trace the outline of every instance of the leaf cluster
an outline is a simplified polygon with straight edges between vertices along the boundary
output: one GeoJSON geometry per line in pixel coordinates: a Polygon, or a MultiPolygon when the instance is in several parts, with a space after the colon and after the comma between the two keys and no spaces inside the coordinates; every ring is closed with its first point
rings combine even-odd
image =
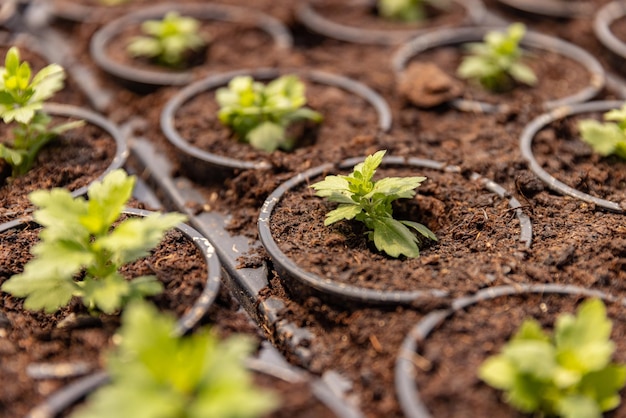
{"type": "Polygon", "coordinates": [[[231,418],[251,418],[261,416],[274,409],[279,404],[275,394],[255,388],[250,373],[242,363],[250,354],[254,347],[252,342],[245,337],[236,335],[222,341],[213,333],[206,329],[184,337],[174,335],[175,321],[168,316],[161,314],[147,302],[130,304],[123,314],[118,347],[107,357],[107,369],[111,378],[111,383],[101,388],[89,397],[86,406],[75,413],[71,418],[130,417],[159,418],[203,418],[208,417],[231,418]]]}
{"type": "Polygon", "coordinates": [[[419,256],[418,238],[410,229],[416,230],[421,236],[437,241],[436,235],[425,226],[416,222],[404,220],[400,221],[393,218],[392,202],[401,198],[411,198],[415,196],[415,190],[427,177],[389,177],[374,181],[373,177],[384,156],[385,151],[379,151],[367,157],[363,162],[356,165],[350,175],[328,175],[325,179],[310,186],[316,190],[316,196],[325,197],[332,202],[338,202],[339,206],[327,214],[324,224],[329,225],[344,219],[349,220],[354,219],[363,223],[368,229],[368,239],[374,242],[377,249],[393,257],[405,256],[414,258],[419,256]]]}
{"type": "Polygon", "coordinates": [[[471,54],[465,57],[457,70],[457,75],[462,78],[476,80],[485,88],[492,91],[505,91],[512,87],[512,80],[532,86],[536,84],[537,78],[531,68],[521,62],[523,51],[519,45],[526,32],[525,24],[519,23],[513,23],[507,27],[505,32],[497,31],[489,31],[485,36],[482,43],[472,43],[465,45],[471,54]]]}
{"type": "Polygon", "coordinates": [[[427,16],[425,8],[426,4],[428,3],[434,6],[443,6],[447,5],[447,1],[443,0],[377,0],[377,8],[379,15],[387,19],[405,22],[417,22],[425,20],[427,16]]]}
{"type": "Polygon", "coordinates": [[[169,67],[178,68],[184,65],[187,52],[199,50],[208,43],[199,33],[200,22],[192,17],[182,16],[175,11],[170,11],[160,20],[148,20],[142,23],[141,28],[145,36],[134,37],[127,46],[127,50],[133,57],[145,57],[156,60],[159,64],[169,67]]]}
{"type": "Polygon", "coordinates": [[[291,124],[298,121],[308,120],[318,123],[322,121],[322,115],[306,107],[305,84],[295,75],[284,75],[266,84],[255,81],[249,76],[238,76],[233,78],[226,87],[218,89],[216,93],[216,99],[220,107],[218,114],[219,120],[234,131],[240,140],[250,143],[254,148],[270,152],[277,149],[290,150],[295,146],[296,139],[288,136],[288,129],[291,124]]]}
{"type": "Polygon", "coordinates": [[[30,199],[38,208],[34,213],[34,218],[43,228],[40,234],[40,241],[30,250],[35,257],[26,264],[22,273],[14,275],[2,285],[2,290],[15,296],[26,298],[24,303],[25,309],[53,312],[68,304],[72,296],[80,297],[88,309],[97,309],[106,313],[113,313],[130,300],[160,293],[163,285],[153,276],[141,276],[128,281],[118,271],[121,266],[145,256],[160,242],[165,232],[184,220],[185,216],[178,214],[152,214],[146,217],[126,219],[113,228],[133,190],[135,179],[120,169],[107,174],[101,182],[94,182],[88,191],[89,200],[79,197],[73,198],[70,192],[64,189],[39,190],[30,194],[30,199]]]}
{"type": "Polygon", "coordinates": [[[592,299],[581,304],[576,315],[562,314],[557,318],[553,335],[548,335],[534,319],[526,320],[500,353],[487,359],[480,367],[479,377],[492,386],[505,391],[505,400],[521,412],[539,412],[549,416],[558,416],[566,418],[600,418],[603,412],[616,408],[620,402],[619,390],[626,384],[626,366],[611,363],[611,358],[616,346],[610,339],[612,323],[606,316],[606,308],[600,299],[592,299]]]}
{"type": "Polygon", "coordinates": [[[39,150],[54,138],[63,132],[78,126],[83,122],[70,122],[49,129],[51,119],[42,109],[44,103],[58,91],[62,89],[65,76],[64,70],[58,64],[50,64],[39,71],[36,75],[32,76],[32,71],[29,63],[20,61],[20,54],[17,47],[11,47],[5,57],[5,66],[0,68],[0,116],[6,124],[17,123],[17,127],[13,131],[13,139],[12,144],[0,144],[0,157],[11,165],[13,177],[24,174],[30,169],[39,150]]]}
{"type": "Polygon", "coordinates": [[[583,141],[590,145],[597,154],[604,156],[614,154],[623,159],[626,159],[626,103],[619,109],[614,109],[607,112],[603,115],[606,123],[602,123],[592,119],[581,120],[578,124],[578,128],[583,141]]]}

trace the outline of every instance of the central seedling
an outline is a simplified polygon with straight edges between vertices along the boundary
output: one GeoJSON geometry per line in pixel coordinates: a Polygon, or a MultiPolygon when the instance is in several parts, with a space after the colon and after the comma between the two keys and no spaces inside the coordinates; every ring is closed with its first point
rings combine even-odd
{"type": "Polygon", "coordinates": [[[187,54],[201,49],[209,42],[199,34],[200,22],[191,17],[180,16],[176,11],[166,13],[162,20],[149,20],[142,23],[141,28],[145,36],[134,37],[127,47],[128,52],[135,57],[146,57],[154,60],[161,65],[177,68],[184,66],[187,54]]]}
{"type": "Polygon", "coordinates": [[[319,124],[323,119],[321,114],[306,107],[305,85],[296,75],[284,75],[272,81],[266,85],[256,81],[251,76],[237,76],[229,82],[228,87],[218,89],[216,93],[216,99],[220,107],[218,115],[221,122],[233,130],[240,140],[247,142],[255,148],[269,152],[277,149],[290,150],[296,145],[296,139],[288,134],[288,127],[296,122],[309,120],[319,124]]]}
{"type": "Polygon", "coordinates": [[[415,190],[427,177],[389,177],[374,181],[373,177],[384,156],[385,151],[378,151],[355,166],[352,175],[329,175],[324,180],[309,186],[316,190],[316,196],[325,197],[330,201],[339,203],[338,207],[327,214],[324,224],[329,225],[341,220],[349,220],[354,219],[364,223],[369,230],[368,235],[369,240],[373,241],[377,249],[384,252],[393,257],[404,255],[408,257],[419,257],[418,237],[412,232],[410,227],[428,239],[437,240],[435,234],[422,224],[408,220],[399,221],[393,218],[392,201],[403,198],[412,198],[416,194],[415,190]]]}
{"type": "Polygon", "coordinates": [[[21,62],[18,48],[12,46],[5,56],[5,66],[0,68],[0,114],[5,124],[18,124],[12,131],[13,139],[12,144],[0,143],[0,157],[11,165],[13,177],[25,174],[32,166],[37,155],[42,148],[57,136],[66,131],[82,125],[81,121],[70,122],[53,127],[49,127],[51,119],[42,109],[45,101],[52,97],[55,93],[63,88],[64,71],[59,65],[53,64],[48,65],[31,78],[32,72],[29,62],[21,62]]]}
{"type": "Polygon", "coordinates": [[[39,242],[31,250],[35,258],[25,265],[23,272],[13,276],[2,285],[2,290],[18,297],[25,297],[24,307],[28,309],[53,312],[69,303],[73,296],[79,297],[90,310],[99,310],[106,313],[113,313],[130,300],[160,293],[163,285],[153,276],[142,276],[127,281],[118,271],[124,265],[145,256],[162,240],[164,233],[184,220],[185,216],[173,213],[165,214],[153,214],[140,218],[129,218],[113,227],[130,197],[135,183],[135,178],[127,176],[123,170],[115,170],[107,175],[101,182],[94,182],[88,191],[89,201],[81,197],[73,198],[70,192],[64,189],[41,190],[31,193],[30,198],[33,204],[39,207],[34,213],[34,219],[43,227],[39,242]]]}
{"type": "Polygon", "coordinates": [[[619,109],[614,109],[609,111],[604,114],[605,124],[592,119],[588,119],[582,120],[577,124],[583,141],[590,145],[597,154],[604,156],[614,154],[619,157],[626,160],[626,103],[619,109]]]}
{"type": "Polygon", "coordinates": [[[512,406],[525,413],[538,413],[542,416],[557,416],[565,418],[602,418],[602,412],[616,408],[620,402],[619,390],[626,384],[626,366],[610,363],[616,345],[610,340],[612,324],[606,316],[605,305],[599,300],[589,300],[581,305],[576,316],[562,313],[557,319],[553,336],[543,331],[539,323],[532,319],[526,320],[500,353],[487,359],[480,367],[479,376],[490,385],[505,392],[505,399],[512,406]]]}
{"type": "Polygon", "coordinates": [[[221,342],[216,334],[204,329],[184,337],[175,336],[175,319],[160,313],[148,303],[133,303],[123,312],[121,329],[117,336],[118,347],[108,355],[106,365],[112,382],[102,387],[89,397],[85,406],[74,414],[72,418],[144,417],[199,418],[204,417],[237,418],[252,418],[265,416],[278,405],[277,397],[271,392],[255,387],[252,378],[252,373],[246,369],[244,362],[254,349],[254,343],[244,336],[234,335],[221,342]]]}
{"type": "Polygon", "coordinates": [[[513,85],[514,81],[532,86],[537,83],[537,78],[531,68],[521,62],[524,53],[519,44],[525,35],[526,29],[522,23],[513,23],[503,31],[489,31],[485,36],[482,43],[471,43],[466,46],[471,54],[464,58],[457,71],[458,76],[465,79],[477,80],[485,89],[497,92],[509,90],[513,85]]]}

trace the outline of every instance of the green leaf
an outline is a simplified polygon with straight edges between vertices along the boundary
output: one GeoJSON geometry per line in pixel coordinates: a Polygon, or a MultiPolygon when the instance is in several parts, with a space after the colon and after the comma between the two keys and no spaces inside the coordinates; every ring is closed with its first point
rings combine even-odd
{"type": "Polygon", "coordinates": [[[123,264],[148,255],[149,250],[155,247],[162,240],[163,234],[185,220],[186,216],[179,214],[169,213],[167,214],[154,214],[141,218],[131,218],[124,221],[108,235],[97,239],[94,243],[95,249],[104,249],[111,253],[111,257],[114,263],[119,264],[123,264]]]}
{"type": "Polygon", "coordinates": [[[507,390],[513,387],[515,383],[518,371],[511,361],[505,355],[498,355],[490,357],[481,364],[478,374],[480,378],[491,386],[498,389],[507,390]]]}
{"type": "Polygon", "coordinates": [[[558,405],[558,412],[561,417],[566,418],[601,418],[602,414],[594,400],[584,396],[578,395],[570,395],[572,396],[567,396],[561,399],[558,405]]]}
{"type": "Polygon", "coordinates": [[[250,374],[243,365],[243,361],[254,348],[250,340],[244,337],[234,336],[220,342],[214,333],[205,330],[201,330],[189,336],[179,337],[175,335],[175,320],[169,316],[158,313],[155,308],[146,303],[134,302],[123,312],[118,349],[108,354],[107,366],[112,383],[98,390],[89,398],[85,407],[72,417],[77,418],[94,418],[116,416],[151,417],[187,417],[191,418],[214,417],[250,418],[264,416],[278,405],[277,398],[271,393],[254,387],[250,374]]]}
{"type": "Polygon", "coordinates": [[[248,142],[255,148],[268,152],[272,152],[282,146],[286,140],[284,128],[279,125],[272,122],[265,122],[260,124],[248,133],[248,142]]]}
{"type": "Polygon", "coordinates": [[[255,81],[249,76],[238,76],[230,80],[227,87],[216,89],[216,99],[219,105],[218,118],[224,124],[230,127],[240,140],[248,142],[255,148],[270,152],[279,148],[289,151],[294,147],[296,138],[290,138],[286,136],[287,129],[293,122],[306,119],[319,123],[322,119],[321,114],[302,106],[306,105],[305,86],[296,75],[285,75],[271,81],[266,85],[255,81]]]}
{"type": "Polygon", "coordinates": [[[417,245],[417,240],[414,234],[405,226],[400,222],[392,218],[373,219],[374,228],[373,229],[373,240],[376,247],[379,251],[383,251],[392,257],[398,257],[401,255],[412,258],[419,256],[419,249],[417,245]]]}
{"type": "Polygon", "coordinates": [[[415,230],[421,235],[429,239],[434,241],[438,241],[438,239],[436,235],[429,229],[426,226],[416,222],[403,220],[404,221],[399,221],[403,224],[415,230]]]}
{"type": "Polygon", "coordinates": [[[403,178],[397,177],[389,177],[378,180],[375,184],[373,190],[367,195],[372,195],[376,193],[379,193],[400,198],[410,198],[416,195],[415,189],[420,186],[422,182],[426,180],[426,177],[407,177],[403,178]]]}
{"type": "Polygon", "coordinates": [[[54,94],[62,89],[64,84],[65,73],[62,67],[56,64],[52,64],[45,67],[35,75],[32,81],[31,86],[34,90],[33,96],[31,97],[31,101],[36,102],[43,102],[51,98],[54,94]]]}
{"type": "Polygon", "coordinates": [[[614,350],[614,344],[609,340],[612,327],[611,321],[606,316],[606,309],[600,299],[585,301],[579,308],[577,316],[565,314],[558,317],[555,328],[555,341],[559,354],[560,363],[571,369],[585,372],[602,370],[609,362],[614,350]]]}
{"type": "Polygon", "coordinates": [[[91,279],[87,279],[83,281],[82,296],[85,303],[88,307],[97,309],[107,314],[112,314],[122,306],[124,299],[130,294],[130,285],[125,279],[116,272],[105,277],[102,277],[97,280],[91,279]]]}
{"type": "Polygon", "coordinates": [[[326,226],[330,225],[338,221],[343,220],[348,220],[352,219],[357,215],[362,212],[363,209],[358,205],[350,204],[342,204],[337,208],[327,213],[324,224],[326,226]]]}
{"type": "Polygon", "coordinates": [[[587,374],[582,379],[580,385],[580,392],[597,401],[598,406],[600,411],[609,411],[616,408],[622,402],[619,393],[626,383],[626,366],[612,364],[601,370],[587,374]]]}
{"type": "Polygon", "coordinates": [[[130,199],[135,183],[135,177],[127,175],[123,169],[118,169],[113,171],[102,180],[93,182],[88,191],[89,200],[88,203],[89,207],[87,213],[80,217],[80,222],[93,234],[98,235],[106,233],[108,230],[119,217],[126,203],[130,199]]]}
{"type": "Polygon", "coordinates": [[[579,121],[578,126],[583,141],[590,145],[596,153],[605,156],[612,154],[619,143],[626,143],[626,134],[615,124],[606,124],[590,119],[589,119],[579,121]]]}

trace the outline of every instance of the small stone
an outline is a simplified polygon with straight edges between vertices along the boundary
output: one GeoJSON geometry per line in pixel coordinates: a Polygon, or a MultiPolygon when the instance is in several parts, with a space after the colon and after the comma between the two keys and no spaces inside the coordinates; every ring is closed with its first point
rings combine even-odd
{"type": "Polygon", "coordinates": [[[415,106],[423,108],[430,108],[438,106],[460,96],[463,91],[463,83],[449,76],[436,65],[432,63],[417,62],[410,65],[406,70],[400,80],[398,87],[400,94],[415,106]]]}

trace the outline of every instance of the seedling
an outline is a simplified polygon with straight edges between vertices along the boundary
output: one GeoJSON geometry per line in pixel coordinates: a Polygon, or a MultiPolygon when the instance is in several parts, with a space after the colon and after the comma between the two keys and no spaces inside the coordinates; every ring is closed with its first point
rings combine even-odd
{"type": "Polygon", "coordinates": [[[517,332],[499,354],[489,358],[480,366],[479,377],[495,388],[505,390],[505,400],[518,410],[528,413],[536,412],[541,416],[558,416],[566,418],[602,418],[602,412],[616,408],[620,402],[619,390],[626,384],[626,366],[611,363],[611,358],[616,346],[610,339],[612,324],[606,316],[606,309],[601,300],[595,299],[582,303],[576,315],[562,314],[557,318],[553,336],[542,330],[540,324],[532,319],[526,320],[517,332]]]}
{"type": "Polygon", "coordinates": [[[34,213],[34,219],[43,227],[39,242],[31,250],[34,258],[25,265],[23,272],[13,276],[2,285],[2,290],[18,297],[25,297],[24,308],[32,310],[43,309],[47,312],[53,312],[68,304],[73,296],[79,297],[90,310],[97,309],[106,313],[113,313],[130,300],[160,293],[163,285],[153,276],[141,276],[128,281],[119,272],[120,267],[147,255],[161,240],[165,232],[186,219],[182,214],[152,214],[146,217],[126,219],[113,228],[133,190],[135,179],[120,169],[107,174],[101,182],[94,182],[88,191],[88,200],[82,197],[73,198],[70,192],[60,188],[35,191],[29,196],[32,203],[39,207],[34,213]]]}
{"type": "Polygon", "coordinates": [[[149,304],[143,302],[130,304],[122,315],[122,325],[117,338],[119,345],[107,357],[107,369],[112,382],[101,388],[88,398],[86,405],[73,414],[71,418],[108,418],[114,416],[120,417],[173,418],[183,417],[192,418],[209,417],[232,418],[251,418],[263,416],[278,406],[277,398],[273,393],[256,388],[253,384],[251,374],[242,364],[254,348],[252,342],[243,336],[236,335],[222,341],[213,333],[205,329],[184,337],[174,335],[175,319],[160,313],[149,304]]]}
{"type": "Polygon", "coordinates": [[[316,196],[325,197],[332,202],[338,202],[339,206],[327,214],[324,224],[329,225],[344,219],[349,220],[354,219],[364,223],[368,230],[368,239],[374,242],[376,248],[392,257],[398,257],[402,255],[413,258],[419,256],[419,238],[411,231],[410,227],[423,236],[436,241],[437,237],[424,225],[411,221],[398,221],[393,218],[392,207],[392,202],[401,198],[412,198],[416,194],[415,190],[427,177],[388,177],[376,181],[372,180],[377,168],[381,164],[385,151],[378,151],[355,166],[352,175],[328,175],[325,179],[310,186],[316,190],[316,196]]]}
{"type": "Polygon", "coordinates": [[[319,123],[323,120],[322,115],[306,107],[305,84],[295,75],[284,75],[270,82],[266,85],[253,80],[251,76],[237,76],[230,81],[227,87],[218,89],[216,93],[216,99],[220,107],[218,115],[221,122],[232,129],[241,141],[250,143],[254,148],[270,152],[277,149],[290,150],[295,146],[296,139],[288,134],[289,126],[298,121],[308,120],[319,123]]]}
{"type": "Polygon", "coordinates": [[[42,110],[43,103],[57,92],[62,89],[65,76],[64,70],[58,64],[51,64],[42,69],[31,79],[32,71],[29,62],[21,62],[18,47],[11,47],[5,57],[5,66],[0,68],[0,114],[5,124],[14,123],[18,125],[12,130],[13,138],[12,144],[0,144],[0,157],[12,166],[12,177],[24,174],[31,168],[38,153],[46,144],[65,131],[82,125],[81,121],[70,122],[50,128],[51,118],[42,110]]]}
{"type": "Polygon", "coordinates": [[[626,159],[626,103],[619,109],[614,109],[609,111],[604,114],[605,124],[592,119],[588,119],[582,120],[577,124],[583,141],[590,145],[597,154],[604,156],[614,154],[623,159],[626,159]]]}
{"type": "Polygon", "coordinates": [[[457,75],[462,78],[476,80],[485,88],[492,91],[505,91],[511,88],[514,81],[532,86],[536,84],[537,78],[531,68],[520,62],[524,54],[519,44],[526,32],[525,26],[520,23],[512,23],[505,32],[497,31],[489,31],[485,36],[482,43],[471,43],[466,45],[471,55],[466,56],[457,70],[457,75]]]}
{"type": "Polygon", "coordinates": [[[145,36],[137,36],[127,45],[127,50],[133,57],[144,57],[155,60],[159,64],[170,67],[179,68],[185,64],[186,54],[203,48],[209,42],[198,33],[200,25],[199,21],[191,17],[180,16],[176,11],[170,11],[160,20],[149,20],[142,23],[141,28],[145,36]]]}
{"type": "Polygon", "coordinates": [[[425,9],[426,4],[430,4],[434,6],[440,6],[447,2],[440,0],[378,0],[377,5],[378,14],[388,19],[406,22],[417,22],[425,20],[427,16],[425,9]]]}

